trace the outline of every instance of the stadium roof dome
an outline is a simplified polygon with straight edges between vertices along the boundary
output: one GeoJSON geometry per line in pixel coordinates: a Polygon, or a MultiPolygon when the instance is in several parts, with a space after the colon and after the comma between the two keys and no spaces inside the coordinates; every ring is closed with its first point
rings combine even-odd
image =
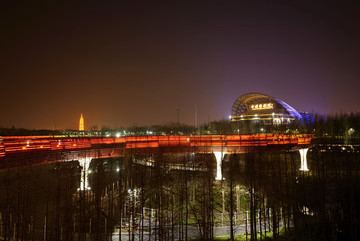
{"type": "Polygon", "coordinates": [[[258,93],[248,93],[237,98],[234,103],[232,107],[232,120],[239,120],[239,117],[245,115],[275,115],[293,119],[302,119],[302,115],[296,110],[285,102],[279,99],[264,94],[258,93]]]}

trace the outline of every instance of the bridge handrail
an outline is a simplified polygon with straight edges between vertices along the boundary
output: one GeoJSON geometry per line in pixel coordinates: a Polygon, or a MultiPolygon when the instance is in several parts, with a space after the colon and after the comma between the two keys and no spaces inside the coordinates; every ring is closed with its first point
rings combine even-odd
{"type": "Polygon", "coordinates": [[[225,147],[248,146],[262,146],[273,145],[294,144],[305,145],[310,143],[314,135],[310,134],[257,134],[253,135],[187,135],[165,136],[138,136],[116,137],[91,137],[79,136],[75,137],[67,136],[8,136],[0,138],[0,158],[9,153],[15,153],[20,151],[39,150],[57,150],[88,149],[95,145],[124,145],[125,148],[174,147],[217,147],[221,146],[225,147]]]}

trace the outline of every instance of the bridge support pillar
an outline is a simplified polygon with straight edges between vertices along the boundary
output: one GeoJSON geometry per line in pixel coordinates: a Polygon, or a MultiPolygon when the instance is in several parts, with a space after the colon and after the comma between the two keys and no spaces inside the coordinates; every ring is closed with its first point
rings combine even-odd
{"type": "Polygon", "coordinates": [[[81,175],[80,186],[79,190],[87,190],[91,189],[88,184],[88,173],[90,163],[92,159],[91,157],[87,157],[79,159],[79,164],[81,168],[82,166],[81,175]]]}
{"type": "Polygon", "coordinates": [[[216,158],[217,166],[217,174],[215,178],[217,180],[222,180],[222,171],[221,167],[222,161],[223,158],[225,153],[223,152],[214,152],[215,158],[216,158]]]}
{"type": "Polygon", "coordinates": [[[307,166],[307,156],[308,148],[304,149],[301,149],[299,150],[301,159],[301,165],[300,170],[303,171],[309,171],[308,167],[307,166]]]}

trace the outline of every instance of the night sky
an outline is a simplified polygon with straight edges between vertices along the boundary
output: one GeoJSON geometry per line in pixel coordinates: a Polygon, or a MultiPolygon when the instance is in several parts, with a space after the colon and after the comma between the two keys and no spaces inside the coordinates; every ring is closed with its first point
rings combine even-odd
{"type": "Polygon", "coordinates": [[[180,109],[180,122],[194,125],[194,107],[197,106],[199,123],[227,118],[231,113],[231,107],[236,98],[248,92],[259,92],[281,99],[300,111],[315,112],[319,114],[354,111],[360,111],[360,8],[353,3],[318,1],[231,1],[130,1],[59,3],[52,1],[27,1],[21,4],[17,1],[0,1],[0,55],[1,103],[0,126],[45,129],[77,128],[80,114],[84,113],[86,129],[92,125],[113,127],[160,124],[177,122],[177,109],[180,109]]]}

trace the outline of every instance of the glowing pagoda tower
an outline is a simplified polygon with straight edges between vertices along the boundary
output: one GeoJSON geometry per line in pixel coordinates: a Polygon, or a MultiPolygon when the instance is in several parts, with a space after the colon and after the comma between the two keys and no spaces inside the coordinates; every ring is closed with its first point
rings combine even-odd
{"type": "Polygon", "coordinates": [[[84,131],[84,121],[83,114],[81,114],[79,124],[79,131],[84,131]]]}

